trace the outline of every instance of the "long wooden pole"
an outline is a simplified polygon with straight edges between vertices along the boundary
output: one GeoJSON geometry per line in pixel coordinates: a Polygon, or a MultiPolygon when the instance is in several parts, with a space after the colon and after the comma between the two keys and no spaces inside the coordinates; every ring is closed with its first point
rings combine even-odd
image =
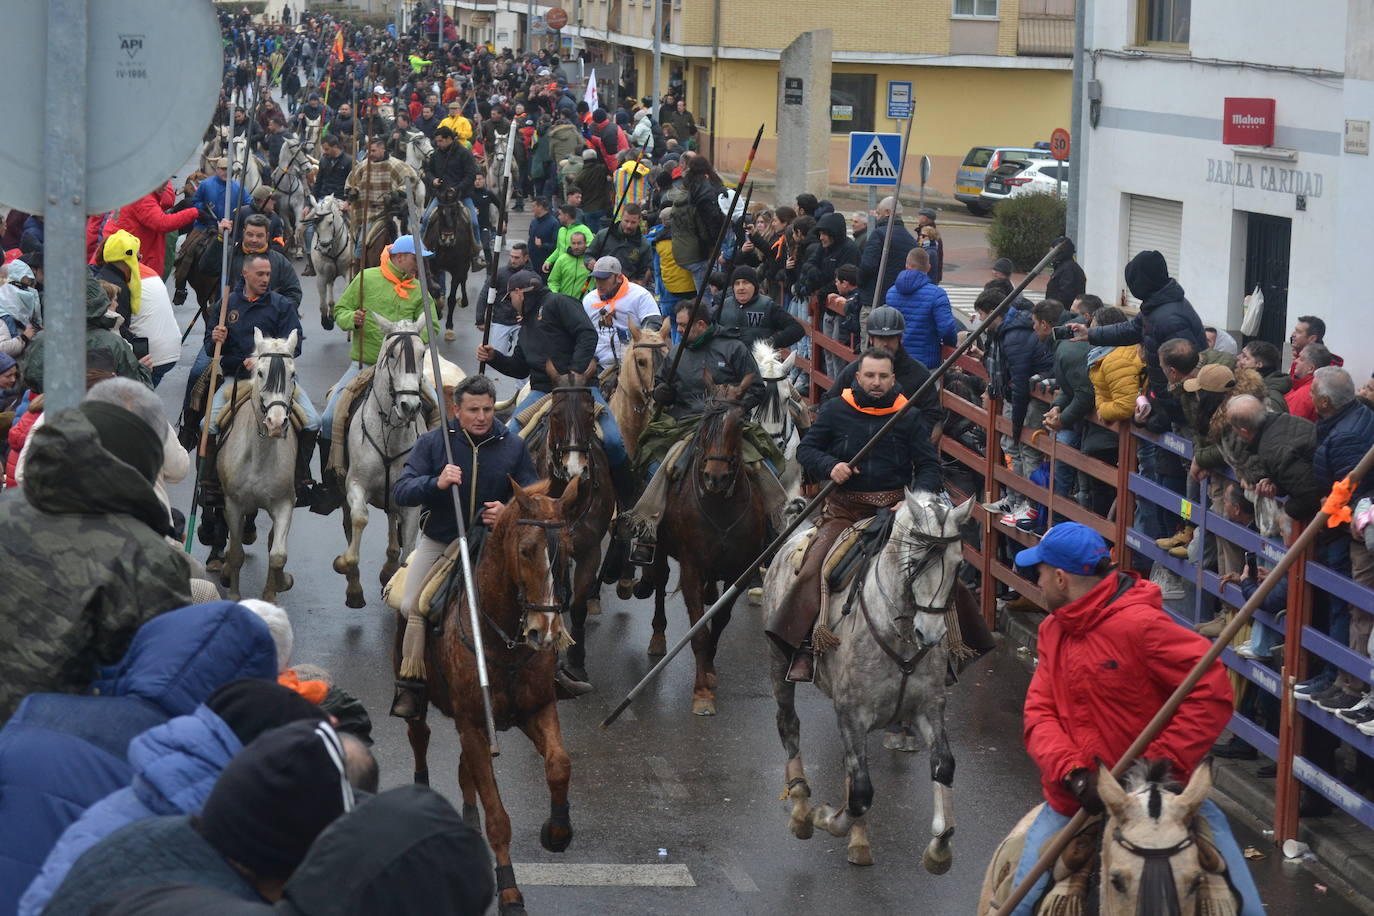
{"type": "MultiPolygon", "coordinates": [[[[504,248],[508,228],[509,196],[512,184],[511,177],[516,129],[513,123],[508,133],[507,150],[502,175],[499,201],[498,232],[494,240],[492,256],[488,266],[486,283],[479,307],[485,310],[483,325],[482,346],[489,346],[491,335],[491,322],[496,301],[503,292],[496,289],[496,278],[499,272],[499,264],[504,248]]],[[[479,365],[479,375],[485,375],[489,364],[482,361],[479,365]]]]}
{"type": "MultiPolygon", "coordinates": [[[[1119,779],[1165,728],[1184,701],[1265,599],[1322,532],[1331,517],[1323,506],[1243,606],[1223,629],[1211,646],[1111,769],[1113,776],[1119,779]]],[[[996,916],[1010,913],[1024,898],[1041,875],[1052,867],[1087,818],[1087,813],[1080,809],[1048,844],[1039,859],[996,912],[996,916]]],[[[1346,479],[1349,484],[1358,483],[1374,469],[1374,447],[1371,447],[1346,479]]],[[[1285,679],[1285,702],[1292,685],[1285,679]]]]}
{"type": "MultiPolygon", "coordinates": [[[[658,677],[669,662],[689,644],[693,636],[724,608],[732,606],[736,598],[752,579],[757,569],[766,564],[772,556],[823,501],[837,485],[832,479],[819,492],[774,539],[755,560],[744,567],[745,571],[698,620],[672,649],[636,684],[617,707],[600,723],[602,728],[608,728],[653,679],[658,677]]],[[[1041,260],[986,318],[968,335],[912,395],[904,406],[892,416],[848,462],[852,466],[860,463],[876,446],[948,371],[996,319],[1001,317],[1035,277],[1057,256],[1067,243],[1062,243],[1050,250],[1041,260]]]]}

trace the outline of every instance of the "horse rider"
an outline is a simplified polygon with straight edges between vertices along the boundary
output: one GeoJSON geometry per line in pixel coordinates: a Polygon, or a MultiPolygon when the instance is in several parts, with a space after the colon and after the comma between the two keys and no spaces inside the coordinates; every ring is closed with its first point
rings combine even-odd
{"type": "MultiPolygon", "coordinates": [[[[661,464],[679,453],[675,446],[687,444],[707,406],[706,373],[716,385],[748,384],[740,400],[747,419],[767,395],[757,364],[735,329],[723,329],[703,314],[691,323],[692,300],[682,300],[674,313],[682,354],[676,377],[670,377],[672,356],[660,370],[652,396],[663,411],[641,434],[635,463],[651,480],[621,528],[620,538],[637,535],[629,561],[636,566],[651,566],[657,539],[657,527],[666,506],[670,474],[657,474],[661,464]]],[[[769,433],[746,419],[743,435],[745,468],[763,493],[771,522],[779,519],[786,497],[776,477],[786,461],[769,433]]]]}
{"type": "Polygon", "coordinates": [[[294,134],[286,128],[285,115],[279,114],[269,118],[267,132],[263,144],[268,155],[269,168],[274,171],[278,168],[281,149],[286,140],[295,138],[294,134]]]}
{"type": "Polygon", "coordinates": [[[747,265],[739,265],[731,272],[731,290],[726,292],[720,308],[718,321],[721,328],[736,328],[742,341],[751,348],[756,341],[765,340],[776,349],[789,347],[805,336],[805,329],[798,320],[770,298],[760,293],[756,269],[747,265]]]}
{"type": "Polygon", "coordinates": [[[416,442],[392,491],[397,505],[423,507],[421,532],[408,562],[401,608],[406,618],[396,690],[390,714],[407,720],[422,715],[425,705],[424,656],[427,609],[417,604],[428,571],[460,533],[451,488],[458,486],[465,525],[474,559],[482,537],[512,496],[512,481],[526,487],[540,479],[525,441],[494,417],[496,389],[491,379],[478,375],[464,377],[451,363],[440,367],[448,418],[444,428],[427,431],[416,442]],[[447,463],[443,436],[448,435],[454,463],[447,463]]]}
{"type": "Polygon", "coordinates": [[[225,202],[227,185],[231,210],[236,210],[243,204],[243,190],[240,183],[229,178],[227,157],[221,157],[210,162],[214,174],[200,182],[190,202],[202,213],[179,250],[175,262],[175,288],[173,302],[177,305],[185,304],[187,296],[187,281],[192,271],[197,267],[200,255],[214,239],[218,221],[226,219],[225,202]]]}
{"type": "MultiPolygon", "coordinates": [[[[311,193],[313,201],[318,201],[327,196],[333,196],[347,209],[346,191],[347,181],[353,167],[353,159],[344,153],[339,135],[329,133],[321,139],[321,155],[311,193]]],[[[316,276],[309,254],[314,235],[316,223],[310,220],[311,210],[307,205],[302,215],[305,226],[304,248],[306,253],[305,266],[301,276],[316,276]]]]}
{"type": "MultiPolygon", "coordinates": [[[[273,249],[284,253],[285,243],[285,225],[276,211],[276,204],[272,188],[267,184],[261,184],[254,188],[248,200],[234,211],[232,218],[236,237],[242,233],[242,228],[249,216],[260,215],[268,220],[269,236],[269,244],[273,249]]],[[[208,269],[202,264],[202,270],[208,269]]]]}
{"type": "MultiPolygon", "coordinates": [[[[380,266],[365,269],[353,278],[335,305],[334,318],[339,327],[352,334],[348,366],[332,388],[323,414],[322,427],[323,435],[319,439],[322,486],[317,489],[312,511],[324,515],[330,514],[342,504],[341,482],[328,469],[336,409],[345,388],[363,369],[376,363],[385,336],[375,320],[379,316],[391,321],[413,321],[424,317],[425,311],[416,276],[418,243],[420,257],[433,255],[412,235],[403,235],[382,252],[380,266]]],[[[420,329],[421,340],[428,342],[428,323],[420,329]]]]}
{"type": "MultiPolygon", "coordinates": [[[[489,344],[479,345],[477,359],[511,378],[528,378],[531,391],[515,407],[508,425],[512,432],[520,432],[522,412],[554,390],[557,382],[547,374],[547,366],[550,361],[558,373],[584,373],[595,364],[598,335],[582,306],[576,299],[552,292],[533,271],[523,270],[512,275],[507,288],[511,306],[517,315],[520,329],[512,355],[507,355],[489,344]]],[[[593,385],[592,396],[600,408],[597,418],[618,501],[623,508],[633,501],[635,484],[623,438],[617,423],[599,387],[593,385]]]]}
{"type": "Polygon", "coordinates": [[[373,136],[368,145],[366,159],[351,170],[346,182],[346,195],[350,204],[350,230],[355,240],[355,255],[361,258],[365,243],[364,211],[370,222],[384,216],[394,196],[405,194],[408,182],[418,181],[418,176],[408,164],[388,156],[385,136],[373,136]]]}
{"type": "MultiPolygon", "coordinates": [[[[905,328],[905,320],[900,310],[890,306],[882,306],[870,312],[868,333],[870,347],[886,351],[892,355],[897,387],[908,399],[930,378],[930,371],[921,361],[911,356],[901,344],[905,328]]],[[[932,431],[932,438],[938,441],[942,416],[939,391],[932,385],[922,396],[916,407],[926,419],[927,427],[932,431]]],[[[822,403],[839,397],[852,386],[862,359],[855,359],[836,376],[834,384],[823,394],[822,403]]]]}
{"type": "Polygon", "coordinates": [[[414,127],[408,113],[404,111],[398,111],[387,139],[388,151],[392,157],[403,161],[407,159],[408,146],[418,138],[423,138],[423,134],[419,129],[414,127]]]}
{"type": "MultiPolygon", "coordinates": [[[[299,357],[304,334],[294,303],[270,289],[271,263],[267,255],[260,252],[247,256],[243,262],[241,278],[229,295],[224,323],[206,327],[205,348],[212,351],[216,341],[222,344],[220,359],[223,383],[215,392],[206,420],[210,432],[201,477],[201,503],[205,510],[201,539],[217,555],[222,550],[227,533],[219,512],[223,506],[223,496],[216,468],[220,412],[230,401],[239,381],[247,378],[254,367],[255,331],[269,338],[287,339],[294,331],[297,341],[295,356],[299,357]]],[[[297,504],[307,504],[313,497],[309,466],[321,423],[320,416],[303,387],[296,385],[293,402],[305,416],[299,433],[296,470],[297,504]]]]}
{"type": "Polygon", "coordinates": [[[427,225],[439,202],[439,192],[444,189],[456,189],[469,215],[469,222],[474,241],[473,270],[485,269],[486,265],[480,234],[479,218],[472,196],[474,181],[480,170],[470,150],[457,140],[451,128],[442,126],[435,130],[434,149],[425,161],[423,168],[425,182],[431,194],[421,225],[427,225]]]}
{"type": "Polygon", "coordinates": [[[598,335],[596,355],[603,377],[618,370],[624,348],[629,345],[631,320],[641,329],[648,323],[662,321],[657,302],[647,289],[629,280],[624,274],[621,262],[615,257],[607,255],[596,260],[591,273],[595,286],[583,296],[582,304],[598,335]]]}
{"type": "MultiPolygon", "coordinates": [[[[1063,522],[1050,528],[1037,546],[1017,553],[1014,563],[1035,578],[1051,610],[1039,631],[1037,665],[1027,692],[1023,716],[1027,752],[1039,767],[1045,804],[1029,829],[1014,880],[1019,883],[1040,855],[1041,845],[1081,808],[1101,814],[1103,806],[1096,787],[1097,761],[1112,767],[1210,647],[1208,639],[1176,623],[1163,611],[1160,587],[1133,572],[1115,570],[1108,545],[1095,531],[1079,523],[1063,522]]],[[[1230,721],[1233,693],[1224,667],[1218,659],[1203,676],[1147,750],[1147,757],[1168,759],[1173,778],[1186,782],[1230,721]]],[[[1265,913],[1245,859],[1220,808],[1210,798],[1201,805],[1199,820],[1210,826],[1210,841],[1225,863],[1230,883],[1241,898],[1240,916],[1260,916],[1265,913]]],[[[1031,914],[1050,883],[1044,874],[1013,913],[1031,914]]],[[[1229,907],[1206,908],[1199,900],[1199,912],[1232,912],[1229,907]]]]}
{"type": "Polygon", "coordinates": [[[829,493],[788,598],[778,603],[764,630],[773,640],[793,653],[787,681],[810,682],[814,674],[814,655],[810,636],[820,610],[820,569],[832,544],[846,528],[885,509],[900,505],[908,488],[935,493],[943,491],[940,464],[922,414],[914,409],[903,415],[899,424],[858,464],[851,463],[854,456],[908,401],[897,383],[893,354],[873,347],[863,353],[852,382],[838,397],[824,403],[817,420],[806,433],[797,449],[797,459],[815,480],[832,480],[837,486],[829,493]]]}
{"type": "Polygon", "coordinates": [[[318,92],[311,92],[305,105],[296,112],[294,119],[296,129],[301,135],[305,135],[313,122],[320,121],[322,126],[330,120],[331,111],[322,102],[318,92]]]}

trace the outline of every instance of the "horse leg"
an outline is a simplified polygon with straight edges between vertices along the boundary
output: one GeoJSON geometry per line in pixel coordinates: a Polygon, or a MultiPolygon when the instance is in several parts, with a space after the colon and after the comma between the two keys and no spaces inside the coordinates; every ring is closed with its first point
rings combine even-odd
{"type": "Polygon", "coordinates": [[[237,601],[240,597],[240,574],[244,559],[242,536],[244,512],[235,500],[225,499],[225,517],[229,532],[228,545],[221,572],[221,584],[228,588],[230,600],[237,601]]]}
{"type": "Polygon", "coordinates": [[[549,852],[562,852],[567,849],[573,838],[568,791],[571,773],[570,759],[564,747],[555,703],[549,703],[527,719],[522,729],[532,742],[545,763],[545,774],[550,793],[551,814],[540,830],[540,844],[549,852]]]}
{"type": "Polygon", "coordinates": [[[515,884],[510,854],[511,828],[510,818],[503,806],[494,774],[489,742],[480,727],[459,725],[458,729],[462,748],[462,761],[468,768],[485,815],[486,835],[495,860],[498,891],[499,913],[503,916],[525,916],[523,898],[515,884]]]}
{"type": "Polygon", "coordinates": [[[294,583],[290,574],[285,571],[287,556],[287,543],[294,504],[294,493],[280,502],[271,510],[272,527],[269,539],[269,566],[262,600],[275,603],[277,593],[290,590],[294,583]]]}
{"type": "Polygon", "coordinates": [[[481,816],[477,801],[476,781],[466,761],[466,757],[460,754],[459,777],[460,790],[463,798],[462,811],[462,817],[465,824],[470,828],[477,831],[481,831],[481,816]]]}
{"type": "Polygon", "coordinates": [[[938,875],[948,872],[952,863],[952,850],[949,843],[955,830],[952,786],[955,768],[955,761],[950,748],[943,720],[944,699],[942,695],[929,701],[918,719],[918,725],[931,748],[930,757],[934,802],[932,822],[932,839],[923,853],[922,863],[928,872],[938,875]]]}
{"type": "Polygon", "coordinates": [[[667,575],[665,554],[660,546],[653,566],[646,571],[644,575],[653,577],[656,584],[654,599],[654,612],[652,624],[653,632],[648,649],[648,655],[653,658],[666,656],[666,629],[667,625],[665,604],[666,582],[667,575]]]}
{"type": "Polygon", "coordinates": [[[786,796],[793,803],[789,821],[789,829],[797,839],[807,840],[813,835],[812,811],[809,800],[811,793],[805,774],[800,749],[800,723],[795,706],[795,683],[785,680],[790,661],[770,640],[770,679],[777,709],[776,722],[779,736],[787,756],[785,772],[786,796]]]}
{"type": "Polygon", "coordinates": [[[388,542],[386,552],[386,561],[381,569],[380,578],[380,583],[384,588],[400,566],[401,542],[400,532],[401,518],[401,509],[394,507],[386,514],[388,537],[388,542]]]}
{"type": "MultiPolygon", "coordinates": [[[[422,710],[420,717],[406,720],[407,728],[407,738],[412,750],[413,766],[413,783],[423,785],[429,785],[429,774],[427,762],[427,755],[431,734],[431,729],[422,710]]],[[[406,619],[398,613],[392,616],[395,623],[393,637],[393,675],[398,675],[402,654],[402,645],[406,619]]]]}
{"type": "MultiPolygon", "coordinates": [[[[696,664],[692,709],[694,716],[716,716],[715,696],[709,671],[710,635],[707,628],[702,628],[690,639],[696,664]]],[[[703,595],[705,587],[701,573],[688,562],[681,564],[680,581],[681,592],[687,609],[690,625],[694,627],[704,614],[703,595]]]]}
{"type": "Polygon", "coordinates": [[[366,606],[359,575],[359,553],[362,534],[368,522],[368,507],[363,485],[350,473],[346,480],[346,518],[351,524],[346,533],[349,539],[345,552],[333,561],[333,570],[346,576],[346,605],[351,608],[360,608],[366,606]]]}
{"type": "MultiPolygon", "coordinates": [[[[712,619],[708,627],[709,633],[708,653],[706,662],[709,685],[714,689],[717,684],[717,675],[714,662],[720,639],[731,618],[735,598],[730,603],[722,608],[712,619]]],[[[719,598],[716,583],[711,583],[707,590],[707,598],[713,605],[719,598]]]]}
{"type": "Polygon", "coordinates": [[[455,273],[449,272],[449,287],[447,291],[446,302],[445,333],[445,340],[453,340],[457,337],[453,329],[453,320],[459,279],[455,273]]]}
{"type": "Polygon", "coordinates": [[[836,810],[827,805],[817,806],[812,821],[835,837],[850,835],[848,860],[854,865],[872,865],[873,861],[867,838],[866,828],[861,827],[856,833],[851,831],[871,807],[873,792],[866,756],[866,737],[871,724],[860,710],[839,706],[837,701],[837,718],[844,747],[847,778],[847,802],[844,808],[836,810]]]}
{"type": "Polygon", "coordinates": [[[570,634],[574,642],[566,651],[567,663],[573,674],[578,680],[587,681],[586,664],[586,621],[588,614],[588,596],[595,586],[599,564],[599,544],[592,547],[593,555],[575,558],[570,634]]]}

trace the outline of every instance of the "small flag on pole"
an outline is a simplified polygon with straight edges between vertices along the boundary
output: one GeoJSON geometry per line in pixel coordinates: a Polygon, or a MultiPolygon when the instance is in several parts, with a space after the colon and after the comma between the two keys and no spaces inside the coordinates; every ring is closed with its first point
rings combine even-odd
{"type": "Polygon", "coordinates": [[[584,96],[584,100],[587,104],[590,110],[594,111],[600,107],[597,87],[595,70],[593,70],[588,80],[584,96]]]}

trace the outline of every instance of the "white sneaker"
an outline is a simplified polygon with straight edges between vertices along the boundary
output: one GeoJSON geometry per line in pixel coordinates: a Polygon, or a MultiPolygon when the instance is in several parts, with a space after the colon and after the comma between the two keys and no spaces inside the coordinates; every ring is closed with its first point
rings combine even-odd
{"type": "Polygon", "coordinates": [[[998,500],[983,504],[984,510],[991,514],[1009,513],[1013,511],[1016,505],[1019,501],[1019,495],[1013,492],[1009,492],[1008,494],[998,500]]]}
{"type": "Polygon", "coordinates": [[[1374,736],[1374,720],[1360,724],[1357,727],[1359,731],[1368,736],[1374,736]]]}
{"type": "Polygon", "coordinates": [[[1252,643],[1248,642],[1233,650],[1240,657],[1250,660],[1257,661],[1267,660],[1267,656],[1255,652],[1252,647],[1252,643]]]}

